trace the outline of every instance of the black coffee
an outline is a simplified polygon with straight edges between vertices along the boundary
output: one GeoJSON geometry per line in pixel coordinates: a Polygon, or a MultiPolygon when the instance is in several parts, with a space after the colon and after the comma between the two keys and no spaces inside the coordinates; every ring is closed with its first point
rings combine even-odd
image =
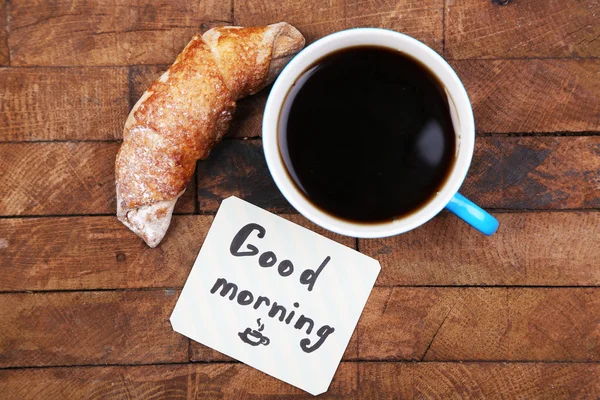
{"type": "Polygon", "coordinates": [[[287,96],[280,118],[279,135],[281,154],[289,174],[297,186],[314,205],[336,217],[357,222],[380,222],[411,214],[429,202],[436,194],[451,172],[455,157],[456,141],[447,100],[442,84],[426,67],[407,55],[381,47],[368,46],[345,49],[326,56],[317,62],[299,78],[287,96]]]}

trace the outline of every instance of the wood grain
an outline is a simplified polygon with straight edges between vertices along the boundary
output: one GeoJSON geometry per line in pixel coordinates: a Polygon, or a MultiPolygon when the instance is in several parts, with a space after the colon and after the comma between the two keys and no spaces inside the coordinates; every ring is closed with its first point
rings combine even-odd
{"type": "Polygon", "coordinates": [[[190,361],[199,362],[235,362],[236,360],[230,357],[211,348],[197,342],[190,340],[190,361]]]}
{"type": "MultiPolygon", "coordinates": [[[[229,130],[225,137],[244,138],[253,138],[262,136],[262,118],[264,109],[271,86],[269,86],[256,94],[237,101],[235,113],[229,130]]],[[[167,68],[167,66],[131,66],[131,81],[132,85],[131,104],[134,104],[142,95],[152,82],[158,78],[167,68]]]]}
{"type": "MultiPolygon", "coordinates": [[[[458,289],[410,288],[375,288],[371,293],[362,314],[357,327],[359,339],[359,346],[358,351],[360,359],[381,359],[390,361],[405,360],[422,360],[437,330],[442,324],[456,300],[458,289]]],[[[481,326],[484,334],[489,327],[482,322],[481,326]]],[[[478,332],[473,332],[475,339],[478,332]]]]}
{"type": "MultiPolygon", "coordinates": [[[[478,132],[502,133],[523,132],[596,132],[600,130],[600,59],[563,60],[555,59],[549,60],[474,60],[452,61],[452,65],[465,85],[472,103],[478,132]]],[[[480,2],[486,6],[492,2],[480,2]]]]}
{"type": "MultiPolygon", "coordinates": [[[[0,198],[0,215],[57,215],[80,214],[101,214],[116,213],[114,178],[114,162],[120,143],[65,142],[61,143],[47,143],[0,143],[0,186],[3,190],[3,194],[0,198]]],[[[193,178],[186,192],[178,202],[175,211],[179,213],[194,213],[195,183],[193,178]]]]}
{"type": "Polygon", "coordinates": [[[214,148],[209,158],[197,163],[198,189],[198,201],[201,212],[213,212],[217,210],[222,200],[233,195],[243,199],[257,206],[273,212],[288,212],[293,210],[278,189],[270,175],[266,163],[262,147],[262,142],[258,140],[246,141],[229,140],[221,143],[214,148]]]}
{"type": "Polygon", "coordinates": [[[7,20],[6,5],[7,3],[4,1],[0,3],[0,66],[4,65],[8,65],[10,62],[10,54],[8,46],[7,20]]]}
{"type": "MultiPolygon", "coordinates": [[[[385,286],[404,285],[490,285],[595,286],[600,284],[600,272],[595,266],[600,256],[596,241],[600,224],[600,212],[533,212],[496,214],[502,228],[493,236],[485,237],[447,213],[438,216],[421,228],[396,237],[360,241],[360,251],[381,261],[382,269],[376,284],[385,286]]],[[[112,289],[121,288],[182,287],[212,221],[212,216],[175,216],[164,240],[157,249],[149,249],[133,234],[113,217],[21,218],[0,219],[0,265],[4,265],[0,287],[0,291],[112,289]]],[[[350,247],[354,247],[354,239],[334,234],[316,226],[297,214],[283,215],[283,217],[350,247]]]]}
{"type": "Polygon", "coordinates": [[[168,319],[180,292],[172,290],[131,292],[80,292],[9,294],[0,294],[0,318],[3,322],[3,327],[0,331],[0,367],[39,366],[93,364],[183,362],[188,359],[188,339],[173,331],[168,319]]]}
{"type": "MultiPolygon", "coordinates": [[[[509,289],[509,308],[508,312],[513,328],[510,338],[510,359],[546,360],[551,356],[553,360],[577,360],[598,362],[600,358],[600,292],[596,289],[565,289],[525,290],[509,289]]],[[[442,341],[439,348],[441,354],[448,350],[444,346],[442,341]]],[[[430,356],[435,357],[436,348],[430,356]]],[[[443,341],[445,337],[439,337],[443,341]]]]}
{"type": "Polygon", "coordinates": [[[2,68],[0,72],[0,141],[59,140],[112,140],[120,138],[129,107],[128,98],[129,94],[127,68],[2,68]]]}
{"type": "Polygon", "coordinates": [[[520,137],[500,138],[478,138],[472,165],[461,192],[487,208],[527,209],[591,209],[600,208],[600,137],[520,137]]]}
{"type": "Polygon", "coordinates": [[[170,64],[166,65],[145,65],[131,66],[129,67],[130,75],[129,77],[130,81],[130,106],[132,107],[155,80],[159,78],[161,74],[167,70],[170,64]]]}
{"type": "Polygon", "coordinates": [[[85,217],[16,219],[0,219],[0,237],[3,245],[0,251],[0,263],[3,267],[0,291],[51,290],[67,290],[164,287],[182,288],[212,221],[213,216],[174,216],[167,235],[158,248],[150,249],[134,234],[114,217],[105,217],[85,217]]]}
{"type": "Polygon", "coordinates": [[[597,361],[600,356],[600,332],[597,321],[600,317],[600,290],[596,288],[547,288],[390,288],[378,287],[372,292],[358,326],[359,348],[359,359],[386,360],[415,360],[438,361],[460,360],[559,361],[597,361]]]}
{"type": "Polygon", "coordinates": [[[446,2],[446,55],[453,59],[504,57],[600,57],[600,26],[597,22],[600,17],[600,4],[597,0],[531,1],[511,1],[504,5],[499,2],[472,0],[453,1],[446,2]]]}
{"type": "Polygon", "coordinates": [[[522,363],[359,363],[359,391],[361,399],[402,398],[411,398],[415,399],[432,398],[438,399],[455,398],[479,399],[486,398],[533,398],[554,399],[595,398],[600,395],[600,365],[594,364],[560,363],[554,364],[522,363]]]}
{"type": "MultiPolygon", "coordinates": [[[[127,70],[122,68],[37,68],[0,69],[0,141],[49,140],[112,140],[121,138],[123,124],[130,107],[167,66],[133,66],[131,70],[131,95],[128,88],[127,70]]],[[[600,95],[600,62],[596,60],[468,60],[452,62],[465,84],[472,100],[479,132],[503,133],[520,132],[576,132],[600,130],[600,106],[596,100],[600,95]]],[[[257,137],[261,135],[262,115],[270,87],[256,95],[239,101],[229,137],[257,137]]]]}
{"type": "MultiPolygon", "coordinates": [[[[213,216],[187,215],[174,217],[166,237],[156,249],[149,248],[114,217],[18,218],[0,219],[0,261],[1,269],[0,291],[121,289],[132,288],[182,288],[213,220],[213,216]]],[[[355,248],[355,239],[335,234],[318,227],[298,214],[281,216],[287,219],[349,247],[355,248]]]]}
{"type": "Polygon", "coordinates": [[[12,65],[25,66],[121,65],[142,64],[170,64],[194,34],[200,31],[203,23],[214,21],[231,21],[231,2],[216,0],[196,1],[192,2],[181,0],[172,1],[162,0],[158,2],[149,0],[116,0],[110,3],[97,0],[72,2],[64,0],[58,2],[11,0],[11,9],[9,45],[11,49],[12,65]]]}
{"type": "MultiPolygon", "coordinates": [[[[566,363],[547,364],[535,363],[346,363],[341,364],[327,393],[318,397],[326,399],[353,399],[378,400],[384,398],[401,398],[405,399],[424,398],[550,398],[554,399],[593,398],[600,396],[600,366],[596,364],[566,363]]],[[[0,393],[4,393],[6,399],[36,399],[42,397],[49,399],[110,398],[196,399],[239,399],[310,399],[314,397],[247,366],[240,364],[173,364],[175,365],[57,368],[0,370],[0,393]]]]}
{"type": "Polygon", "coordinates": [[[305,37],[308,44],[325,35],[344,29],[344,0],[331,0],[326,2],[318,1],[306,1],[302,2],[291,0],[272,1],[268,0],[247,0],[243,1],[234,1],[234,21],[236,25],[247,26],[262,25],[284,21],[289,23],[298,28],[305,37]]]}
{"type": "Polygon", "coordinates": [[[378,239],[359,239],[359,251],[380,261],[382,268],[377,281],[378,285],[527,285],[540,285],[544,286],[569,285],[573,286],[600,285],[600,269],[596,268],[600,255],[598,240],[600,233],[600,213],[594,212],[557,212],[501,213],[494,214],[500,223],[500,229],[491,237],[484,236],[449,213],[443,213],[418,229],[394,237],[378,239]]]}
{"type": "MultiPolygon", "coordinates": [[[[357,337],[346,354],[349,359],[398,361],[404,360],[447,361],[462,360],[513,361],[571,361],[584,362],[597,361],[600,356],[600,333],[597,322],[600,318],[600,289],[462,288],[394,288],[378,287],[373,290],[358,325],[357,337]]],[[[168,321],[178,294],[176,290],[147,290],[143,291],[76,292],[17,294],[0,294],[0,316],[4,324],[0,336],[0,348],[7,349],[0,354],[0,367],[50,366],[55,365],[124,364],[180,362],[188,357],[187,339],[173,331],[168,321]]],[[[198,347],[190,353],[192,359],[203,361],[225,360],[222,356],[198,347]]]]}
{"type": "MultiPolygon", "coordinates": [[[[401,399],[414,399],[415,390],[414,383],[414,369],[417,364],[413,363],[409,364],[403,363],[358,363],[359,387],[360,399],[371,400],[377,400],[386,398],[401,399]]],[[[430,368],[436,364],[429,363],[430,368]]]]}
{"type": "Polygon", "coordinates": [[[442,54],[443,42],[443,0],[428,0],[424,1],[414,0],[407,1],[387,0],[347,0],[346,5],[346,28],[365,27],[373,27],[389,29],[404,33],[424,42],[438,52],[442,54]]]}
{"type": "MultiPolygon", "coordinates": [[[[11,394],[5,399],[33,399],[41,396],[47,399],[114,398],[159,399],[282,399],[313,399],[313,396],[248,366],[240,364],[217,364],[209,365],[178,364],[168,365],[125,367],[100,367],[6,370],[0,372],[0,393],[11,394]]],[[[357,386],[357,363],[342,363],[339,367],[328,391],[319,397],[325,399],[340,399],[356,398],[357,386]]]]}

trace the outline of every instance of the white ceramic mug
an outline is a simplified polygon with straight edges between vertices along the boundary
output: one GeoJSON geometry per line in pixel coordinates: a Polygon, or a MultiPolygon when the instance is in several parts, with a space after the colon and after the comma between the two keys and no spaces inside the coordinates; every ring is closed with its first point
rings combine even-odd
{"type": "Polygon", "coordinates": [[[425,223],[446,208],[486,235],[492,235],[499,225],[495,218],[458,193],[459,189],[465,178],[470,165],[474,150],[475,130],[472,108],[465,88],[452,68],[441,56],[420,41],[403,34],[389,30],[372,28],[359,28],[334,33],[317,41],[306,48],[290,61],[277,79],[270,93],[265,109],[263,123],[263,143],[266,160],[273,179],[287,200],[304,216],[315,223],[331,231],[349,236],[365,238],[386,237],[406,232],[425,223]],[[393,49],[409,55],[424,64],[443,84],[447,95],[456,137],[456,158],[449,177],[435,197],[418,210],[410,215],[385,222],[368,224],[355,223],[335,217],[321,210],[311,203],[290,178],[280,154],[278,135],[280,117],[287,94],[301,75],[320,59],[329,54],[341,49],[366,45],[377,46],[393,49]]]}

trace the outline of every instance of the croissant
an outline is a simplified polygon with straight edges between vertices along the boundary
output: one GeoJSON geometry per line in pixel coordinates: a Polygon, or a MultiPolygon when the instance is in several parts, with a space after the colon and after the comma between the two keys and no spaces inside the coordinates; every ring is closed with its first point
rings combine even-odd
{"type": "Polygon", "coordinates": [[[273,81],[293,55],[303,48],[305,41],[299,30],[284,22],[261,27],[219,27],[195,36],[178,56],[172,66],[155,81],[134,106],[125,123],[123,141],[116,158],[117,218],[152,247],[158,246],[168,229],[176,201],[184,192],[193,175],[197,160],[205,159],[227,130],[238,99],[255,93],[273,81]]]}

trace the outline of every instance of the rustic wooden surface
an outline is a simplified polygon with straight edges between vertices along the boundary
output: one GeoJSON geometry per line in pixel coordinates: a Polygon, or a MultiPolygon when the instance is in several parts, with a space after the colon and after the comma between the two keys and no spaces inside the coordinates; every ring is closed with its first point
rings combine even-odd
{"type": "Polygon", "coordinates": [[[125,398],[238,398],[265,399],[312,398],[307,394],[173,332],[167,320],[221,200],[234,194],[381,261],[382,271],[328,392],[320,397],[342,399],[433,398],[600,398],[600,0],[333,0],[326,2],[314,0],[77,1],[0,0],[0,399],[125,398]],[[257,25],[281,20],[295,24],[310,42],[344,28],[372,26],[399,30],[423,41],[448,59],[463,81],[473,103],[478,135],[473,165],[461,191],[495,213],[501,224],[497,235],[485,238],[446,212],[408,234],[385,239],[357,240],[323,231],[294,212],[271,180],[261,151],[261,114],[270,88],[240,102],[228,138],[198,167],[165,239],[157,249],[150,249],[115,219],[114,162],[124,121],[133,103],[194,34],[220,24],[257,25]]]}
{"type": "Polygon", "coordinates": [[[0,66],[7,65],[9,61],[9,52],[7,40],[7,25],[6,2],[2,2],[0,5],[0,66]]]}

